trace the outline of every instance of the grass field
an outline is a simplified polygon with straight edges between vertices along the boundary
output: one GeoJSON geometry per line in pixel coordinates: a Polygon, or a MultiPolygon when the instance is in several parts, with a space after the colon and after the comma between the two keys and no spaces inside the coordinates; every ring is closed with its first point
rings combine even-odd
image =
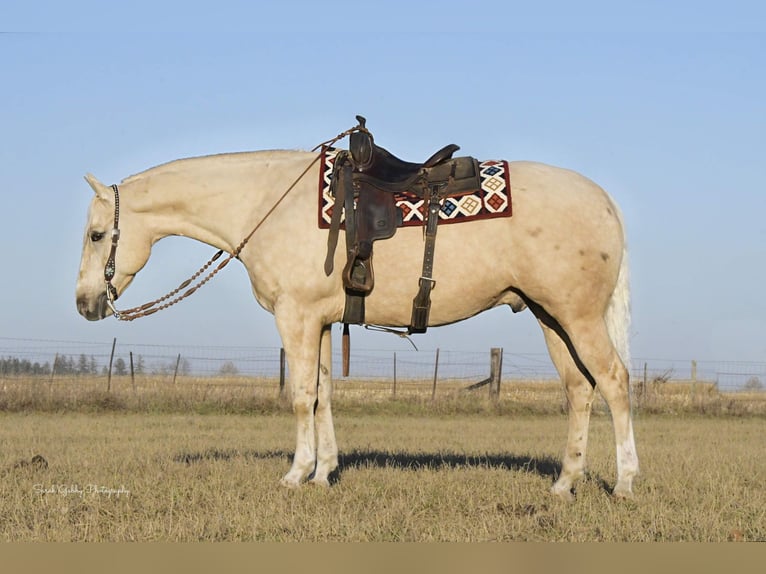
{"type": "MultiPolygon", "coordinates": [[[[57,378],[53,383],[49,377],[0,377],[0,412],[118,412],[227,414],[284,411],[290,396],[279,398],[278,381],[269,378],[223,377],[202,378],[181,376],[175,384],[167,377],[139,376],[133,381],[127,376],[115,377],[108,386],[105,377],[57,378]]],[[[482,412],[487,409],[488,387],[467,393],[464,380],[439,380],[435,392],[431,380],[400,381],[394,391],[391,381],[341,379],[335,382],[334,403],[362,413],[410,411],[413,405],[418,409],[425,404],[425,413],[461,413],[482,412]]],[[[659,379],[644,385],[640,382],[632,386],[634,412],[650,414],[697,414],[715,416],[766,416],[766,391],[721,393],[714,383],[698,381],[663,382],[659,379]]],[[[490,405],[493,412],[519,414],[557,414],[566,412],[567,404],[560,382],[547,380],[512,380],[503,382],[498,400],[490,405]]],[[[606,412],[606,407],[598,394],[593,406],[595,412],[606,412]]]]}
{"type": "Polygon", "coordinates": [[[547,493],[557,474],[566,434],[566,418],[559,391],[548,408],[503,398],[498,402],[447,394],[437,402],[405,396],[364,401],[340,389],[335,411],[341,462],[337,483],[329,490],[306,486],[298,490],[284,490],[277,483],[289,467],[294,445],[294,420],[285,401],[241,397],[225,399],[210,391],[195,399],[146,393],[76,395],[39,389],[31,395],[5,386],[0,400],[0,541],[196,541],[200,540],[297,541],[689,541],[766,540],[766,444],[760,402],[711,399],[702,409],[699,389],[664,412],[655,407],[636,410],[636,434],[642,469],[633,501],[617,502],[608,494],[615,475],[613,435],[608,415],[597,409],[592,420],[588,478],[578,487],[576,501],[567,505],[547,493]],[[48,465],[32,461],[40,454],[48,465]]]}

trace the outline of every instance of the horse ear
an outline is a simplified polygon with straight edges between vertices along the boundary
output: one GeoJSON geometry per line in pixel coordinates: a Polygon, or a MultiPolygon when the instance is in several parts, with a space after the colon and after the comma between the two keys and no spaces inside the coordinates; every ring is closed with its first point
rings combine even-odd
{"type": "Polygon", "coordinates": [[[89,173],[85,175],[85,179],[90,186],[94,191],[99,198],[104,199],[108,199],[110,196],[110,188],[105,185],[98,180],[94,175],[89,173]]]}

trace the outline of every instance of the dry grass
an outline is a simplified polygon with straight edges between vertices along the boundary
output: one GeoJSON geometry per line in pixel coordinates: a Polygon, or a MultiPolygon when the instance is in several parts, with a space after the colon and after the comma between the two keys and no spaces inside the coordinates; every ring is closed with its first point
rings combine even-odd
{"type": "Polygon", "coordinates": [[[103,380],[68,382],[0,380],[0,541],[242,540],[265,541],[488,541],[493,540],[600,541],[681,541],[766,540],[766,443],[763,439],[764,393],[721,395],[711,386],[658,385],[635,396],[636,433],[642,468],[634,502],[615,502],[608,493],[615,476],[613,433],[604,405],[595,405],[591,434],[589,478],[580,485],[574,504],[564,504],[547,494],[560,469],[559,458],[566,436],[566,403],[559,385],[544,382],[504,383],[499,401],[490,401],[487,392],[464,393],[462,382],[439,382],[436,401],[431,400],[431,383],[400,385],[394,399],[390,384],[340,381],[336,389],[335,414],[342,460],[337,483],[329,490],[306,487],[293,492],[276,486],[288,469],[294,448],[294,422],[287,399],[279,399],[276,381],[179,379],[177,384],[147,379],[134,385],[122,378],[106,393],[103,380]]]}
{"type": "MultiPolygon", "coordinates": [[[[0,379],[0,411],[13,412],[104,412],[234,414],[289,412],[289,397],[279,397],[278,380],[265,378],[214,377],[210,378],[180,377],[174,385],[168,377],[137,377],[134,383],[129,377],[114,377],[108,391],[105,377],[75,377],[51,382],[45,378],[8,378],[0,379]]],[[[547,380],[515,380],[503,382],[498,400],[489,402],[489,388],[466,392],[467,382],[460,380],[439,380],[434,401],[432,380],[399,381],[395,394],[391,381],[364,381],[341,379],[335,383],[334,403],[356,413],[441,413],[468,414],[482,412],[501,414],[558,414],[567,412],[567,402],[560,382],[547,380]]],[[[669,382],[655,380],[646,385],[635,383],[633,389],[633,408],[636,413],[667,414],[698,414],[716,416],[766,416],[766,392],[720,393],[712,382],[669,382]]],[[[608,412],[604,403],[599,397],[594,405],[595,412],[608,412]]]]}
{"type": "Polygon", "coordinates": [[[562,503],[547,493],[559,470],[558,458],[567,430],[564,416],[476,414],[396,416],[389,414],[362,415],[340,409],[336,417],[342,461],[337,483],[329,490],[308,487],[287,491],[276,484],[288,467],[293,450],[293,418],[287,413],[253,415],[110,413],[7,413],[0,415],[0,541],[244,540],[263,541],[478,541],[537,540],[560,541],[713,541],[766,539],[766,494],[762,482],[766,467],[763,421],[757,418],[640,415],[635,424],[643,473],[636,486],[636,500],[616,503],[607,492],[615,472],[611,427],[608,417],[596,414],[592,423],[589,478],[579,487],[574,504],[562,503]],[[34,454],[44,455],[48,466],[30,463],[34,454]]]}

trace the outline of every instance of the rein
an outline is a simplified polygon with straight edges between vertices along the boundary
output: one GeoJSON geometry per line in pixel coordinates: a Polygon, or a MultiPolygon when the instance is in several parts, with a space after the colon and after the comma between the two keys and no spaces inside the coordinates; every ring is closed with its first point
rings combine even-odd
{"type": "MultiPolygon", "coordinates": [[[[142,305],[121,311],[117,309],[114,303],[118,298],[117,290],[112,283],[116,270],[116,255],[118,243],[120,237],[119,220],[119,190],[116,184],[111,186],[115,199],[114,224],[111,234],[112,243],[110,253],[104,268],[104,276],[106,287],[107,303],[115,318],[121,321],[132,321],[139,318],[151,315],[159,311],[170,307],[188,297],[209,281],[234,258],[238,257],[241,252],[259,228],[276,209],[297,184],[320,159],[322,154],[318,154],[284,192],[269,210],[232,252],[205,276],[199,279],[223,254],[224,250],[220,250],[195,273],[176,288],[160,298],[142,305]]],[[[345,131],[333,138],[315,146],[311,151],[330,146],[352,133],[359,131],[367,131],[363,126],[359,125],[345,131]]]]}

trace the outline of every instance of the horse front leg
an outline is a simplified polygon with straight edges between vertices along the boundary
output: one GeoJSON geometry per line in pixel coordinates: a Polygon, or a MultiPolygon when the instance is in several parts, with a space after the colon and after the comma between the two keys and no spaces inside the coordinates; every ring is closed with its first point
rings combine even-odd
{"type": "Polygon", "coordinates": [[[310,481],[314,484],[329,486],[329,475],[338,467],[338,453],[331,408],[331,401],[333,389],[332,374],[332,347],[331,326],[325,326],[322,330],[320,349],[320,356],[318,378],[318,389],[317,404],[315,412],[315,420],[317,435],[317,462],[314,474],[310,481]]]}
{"type": "Polygon", "coordinates": [[[281,484],[288,487],[297,487],[314,472],[316,465],[316,457],[315,410],[317,406],[317,386],[319,366],[320,340],[323,327],[318,323],[297,315],[294,305],[284,312],[275,312],[277,324],[281,337],[289,369],[289,380],[292,396],[293,411],[296,417],[296,443],[295,452],[291,468],[281,480],[281,484]]]}

